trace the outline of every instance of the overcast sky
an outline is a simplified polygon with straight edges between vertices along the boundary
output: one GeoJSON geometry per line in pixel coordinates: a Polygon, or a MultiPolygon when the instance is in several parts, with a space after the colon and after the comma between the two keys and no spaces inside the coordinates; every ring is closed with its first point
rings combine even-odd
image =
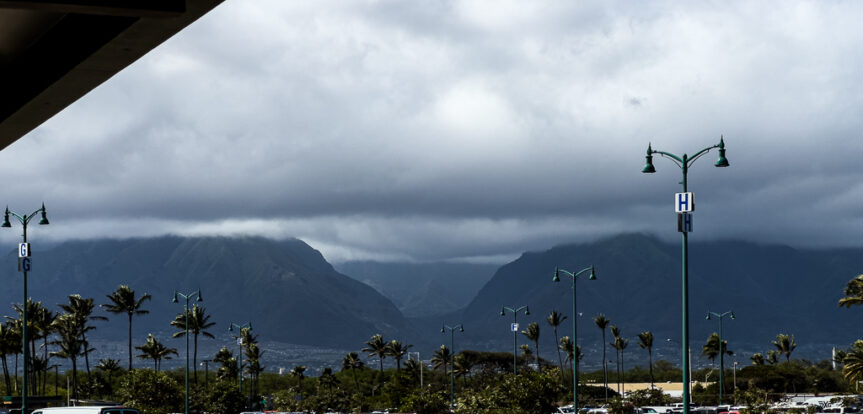
{"type": "MultiPolygon", "coordinates": [[[[863,233],[863,81],[862,2],[704,2],[344,1],[229,0],[14,144],[0,152],[3,197],[13,211],[29,213],[45,201],[52,225],[30,230],[30,241],[162,235],[255,235],[302,238],[334,262],[350,259],[417,260],[507,260],[526,250],[542,250],[562,242],[586,241],[623,232],[647,232],[678,241],[672,194],[680,190],[680,169],[668,160],[655,157],[656,175],[640,174],[647,146],[677,154],[692,153],[725,139],[730,168],[714,168],[715,150],[693,164],[688,182],[698,201],[691,240],[736,238],[801,246],[860,246],[863,233]]],[[[13,244],[21,231],[3,230],[0,239],[13,244]]]]}

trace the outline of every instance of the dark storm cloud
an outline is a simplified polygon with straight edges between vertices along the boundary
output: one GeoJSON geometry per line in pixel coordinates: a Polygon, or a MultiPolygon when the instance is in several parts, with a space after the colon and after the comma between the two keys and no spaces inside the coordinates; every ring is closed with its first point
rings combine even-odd
{"type": "Polygon", "coordinates": [[[671,199],[679,189],[680,169],[656,156],[657,175],[640,174],[646,147],[690,154],[725,137],[731,168],[714,169],[715,150],[694,164],[688,181],[698,200],[694,238],[735,237],[800,245],[856,245],[863,223],[858,206],[863,198],[859,165],[863,88],[857,80],[863,66],[858,57],[863,33],[854,19],[861,11],[856,4],[787,3],[781,11],[769,3],[743,2],[720,5],[662,3],[633,7],[632,3],[499,2],[359,3],[229,1],[0,154],[0,172],[6,179],[3,193],[11,208],[36,208],[44,199],[53,218],[52,227],[38,230],[44,238],[148,236],[162,234],[251,234],[304,238],[331,258],[501,260],[523,251],[629,231],[650,231],[668,238],[676,237],[671,199]]]}

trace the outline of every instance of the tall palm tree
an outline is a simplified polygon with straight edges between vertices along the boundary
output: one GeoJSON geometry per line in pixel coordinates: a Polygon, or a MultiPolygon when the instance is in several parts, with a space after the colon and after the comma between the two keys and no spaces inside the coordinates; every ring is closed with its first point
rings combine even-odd
{"type": "Polygon", "coordinates": [[[148,334],[146,342],[141,346],[134,347],[142,352],[138,357],[144,359],[152,359],[154,362],[154,370],[158,372],[160,369],[161,362],[163,359],[168,360],[172,359],[170,355],[179,355],[176,349],[167,347],[156,339],[152,334],[148,334]]]}
{"type": "MultiPolygon", "coordinates": [[[[31,316],[28,320],[27,329],[27,338],[22,339],[29,349],[30,358],[36,355],[36,340],[42,337],[43,333],[47,332],[48,328],[39,325],[40,319],[40,315],[44,316],[45,309],[42,305],[41,301],[37,301],[27,298],[26,302],[27,314],[31,316]]],[[[6,319],[17,322],[17,330],[21,331],[23,307],[19,304],[12,304],[18,315],[18,319],[6,316],[6,319]]],[[[28,373],[28,381],[35,384],[35,379],[36,371],[31,369],[28,373]]]]}
{"type": "Polygon", "coordinates": [[[567,365],[572,362],[574,357],[574,353],[573,342],[569,336],[565,336],[560,338],[559,342],[558,349],[564,351],[565,357],[564,361],[567,365]]]}
{"type": "Polygon", "coordinates": [[[595,324],[602,332],[602,336],[603,352],[602,356],[603,362],[604,379],[605,395],[605,401],[608,402],[608,371],[607,367],[606,346],[606,329],[610,321],[606,318],[604,314],[600,314],[593,318],[595,324]]]}
{"type": "MultiPolygon", "coordinates": [[[[552,310],[552,311],[546,318],[547,323],[552,327],[554,332],[555,338],[555,343],[560,343],[560,340],[558,336],[558,328],[567,317],[561,313],[557,312],[556,310],[552,310]]],[[[561,356],[561,350],[558,346],[557,350],[560,368],[563,373],[563,364],[561,356]]]]}
{"type": "Polygon", "coordinates": [[[780,354],[778,351],[774,350],[768,350],[767,357],[767,363],[770,365],[774,365],[778,364],[779,360],[779,356],[780,354]]]}
{"type": "Polygon", "coordinates": [[[108,358],[104,358],[99,361],[95,368],[103,372],[108,378],[108,384],[113,384],[113,379],[114,373],[119,372],[122,370],[119,363],[119,360],[115,359],[108,358]]]}
{"type": "Polygon", "coordinates": [[[447,372],[447,367],[450,362],[452,358],[451,352],[445,345],[441,345],[441,347],[435,351],[431,360],[434,369],[438,369],[443,365],[444,373],[445,375],[447,372]]]}
{"type": "Polygon", "coordinates": [[[850,308],[851,306],[863,304],[863,273],[850,280],[844,290],[845,297],[839,299],[838,304],[841,307],[846,307],[850,308]]]}
{"type": "Polygon", "coordinates": [[[638,334],[639,342],[639,346],[643,349],[647,349],[649,356],[649,369],[651,381],[651,389],[653,389],[654,383],[654,377],[652,361],[652,348],[653,344],[654,336],[651,331],[646,331],[638,334]]]}
{"type": "Polygon", "coordinates": [[[355,383],[356,392],[359,393],[359,388],[358,381],[356,375],[356,369],[360,369],[365,365],[359,358],[357,352],[349,352],[345,357],[342,362],[342,370],[350,369],[355,383]]]}
{"type": "Polygon", "coordinates": [[[776,347],[779,354],[785,355],[786,359],[786,362],[790,362],[790,356],[792,352],[793,352],[797,345],[795,341],[794,335],[789,335],[781,333],[777,335],[776,340],[772,341],[772,344],[776,347]]]}
{"type": "Polygon", "coordinates": [[[370,356],[376,356],[379,358],[380,368],[380,372],[383,373],[383,360],[389,353],[389,348],[388,343],[384,341],[381,334],[373,335],[369,341],[365,343],[367,345],[362,350],[362,352],[368,352],[370,356]]]}
{"type": "Polygon", "coordinates": [[[843,363],[843,374],[846,380],[855,383],[863,379],[863,340],[858,339],[852,346],[852,347],[845,355],[842,361],[843,363]]]}
{"type": "Polygon", "coordinates": [[[539,326],[537,322],[531,322],[525,330],[521,331],[522,334],[526,336],[528,340],[533,341],[535,345],[535,350],[536,358],[537,368],[541,373],[541,363],[540,359],[538,346],[538,342],[540,335],[540,330],[539,326]]]}
{"type": "Polygon", "coordinates": [[[2,360],[3,373],[5,383],[6,395],[12,395],[12,387],[7,358],[7,355],[17,355],[17,353],[21,351],[21,341],[20,332],[16,330],[14,325],[11,321],[0,325],[0,360],[2,360]]]}
{"type": "Polygon", "coordinates": [[[388,355],[395,359],[397,363],[397,371],[400,371],[400,362],[408,352],[409,348],[413,347],[413,345],[406,345],[396,340],[392,340],[388,345],[388,355]]]}
{"type": "MultiPolygon", "coordinates": [[[[210,321],[211,316],[206,313],[206,309],[195,304],[188,311],[188,315],[189,321],[188,326],[188,330],[193,336],[193,357],[192,362],[194,374],[194,381],[197,385],[197,351],[199,334],[209,338],[214,339],[214,335],[205,330],[215,326],[215,322],[210,321]]],[[[186,336],[186,318],[187,312],[181,312],[170,324],[180,330],[172,335],[174,338],[186,336]]]]}
{"type": "Polygon", "coordinates": [[[82,355],[84,344],[80,337],[80,327],[76,318],[70,314],[63,314],[54,321],[55,328],[58,335],[58,339],[54,341],[54,344],[59,346],[59,350],[51,353],[53,355],[71,360],[72,365],[72,394],[77,400],[78,396],[77,367],[77,358],[82,355]]]}
{"type": "Polygon", "coordinates": [[[144,293],[141,297],[136,299],[135,292],[127,285],[121,285],[113,292],[106,296],[112,303],[100,305],[107,311],[114,314],[122,314],[124,313],[128,315],[128,341],[129,361],[128,370],[132,371],[132,317],[135,315],[143,315],[150,312],[142,308],[144,301],[151,299],[151,295],[144,293]]]}
{"type": "Polygon", "coordinates": [[[245,353],[247,365],[246,372],[251,376],[252,384],[250,391],[250,395],[253,396],[258,394],[258,389],[260,373],[263,372],[264,368],[260,363],[261,358],[265,352],[261,350],[256,340],[249,343],[246,347],[245,353]]]}
{"type": "Polygon", "coordinates": [[[613,339],[609,344],[615,349],[616,361],[616,370],[617,390],[620,394],[620,366],[621,350],[620,346],[621,342],[620,333],[620,329],[615,325],[611,325],[610,329],[613,339]]]}
{"type": "Polygon", "coordinates": [[[715,359],[720,355],[720,352],[724,353],[726,355],[733,355],[733,352],[727,349],[727,341],[723,339],[721,346],[721,350],[720,350],[719,335],[714,332],[708,338],[705,344],[702,349],[702,355],[706,356],[710,360],[712,365],[715,363],[715,359]]]}
{"type": "Polygon", "coordinates": [[[622,390],[625,390],[625,375],[624,358],[623,354],[629,343],[629,339],[621,337],[617,337],[616,340],[617,344],[616,348],[619,350],[620,356],[620,370],[621,376],[622,390]]]}
{"type": "Polygon", "coordinates": [[[59,306],[65,313],[70,314],[78,320],[78,325],[82,328],[80,333],[84,348],[83,353],[85,361],[85,365],[88,376],[90,375],[89,354],[90,351],[89,344],[86,338],[86,333],[95,329],[95,327],[88,325],[88,321],[99,320],[107,321],[106,317],[99,315],[93,315],[94,307],[94,299],[90,298],[84,298],[79,294],[74,294],[68,296],[69,304],[59,304],[59,306]]]}
{"type": "Polygon", "coordinates": [[[223,347],[213,356],[213,362],[220,364],[217,373],[217,377],[220,379],[229,379],[238,377],[237,366],[237,360],[233,355],[232,351],[228,350],[227,347],[223,347]]]}

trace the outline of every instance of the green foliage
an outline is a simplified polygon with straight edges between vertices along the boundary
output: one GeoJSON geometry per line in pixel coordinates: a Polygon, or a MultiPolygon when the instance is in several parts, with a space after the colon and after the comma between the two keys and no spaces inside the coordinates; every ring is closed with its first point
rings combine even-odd
{"type": "Polygon", "coordinates": [[[516,376],[509,374],[504,374],[499,378],[496,386],[489,386],[477,392],[465,392],[457,399],[456,408],[457,413],[493,412],[520,413],[538,413],[553,412],[556,403],[566,393],[566,389],[559,384],[559,371],[553,370],[546,373],[523,372],[516,376]]]}
{"type": "Polygon", "coordinates": [[[609,414],[631,414],[634,412],[635,406],[632,402],[622,399],[618,396],[616,396],[610,400],[608,410],[609,414]]]}
{"type": "Polygon", "coordinates": [[[127,373],[123,378],[118,391],[118,395],[124,405],[138,408],[143,414],[163,414],[182,411],[184,403],[184,391],[178,383],[166,373],[145,369],[138,369],[127,373]]]}
{"type": "Polygon", "coordinates": [[[416,390],[404,397],[404,401],[400,408],[401,412],[413,412],[417,414],[438,414],[447,412],[448,398],[444,392],[434,392],[427,390],[416,390]]]}
{"type": "Polygon", "coordinates": [[[643,389],[634,391],[629,394],[629,401],[636,406],[640,407],[643,406],[665,406],[671,404],[671,398],[658,389],[643,389]]]}

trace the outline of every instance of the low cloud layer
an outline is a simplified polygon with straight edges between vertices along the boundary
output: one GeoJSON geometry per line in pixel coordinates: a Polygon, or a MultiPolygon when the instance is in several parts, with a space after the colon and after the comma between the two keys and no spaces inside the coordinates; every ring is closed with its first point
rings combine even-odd
{"type": "MultiPolygon", "coordinates": [[[[53,225],[31,232],[31,240],[147,236],[163,234],[247,234],[303,238],[334,261],[356,258],[395,260],[504,260],[525,251],[634,230],[677,238],[671,194],[679,190],[680,170],[670,161],[655,157],[656,175],[640,174],[647,144],[672,153],[692,153],[725,137],[731,168],[714,169],[715,150],[693,165],[688,181],[698,200],[694,239],[737,238],[802,246],[860,245],[863,188],[859,166],[863,105],[860,10],[858,3],[782,3],[685,4],[470,2],[303,2],[230,0],[1,153],[4,201],[16,212],[30,212],[45,201],[53,225]]],[[[5,230],[0,239],[13,244],[20,231],[5,230]]]]}

